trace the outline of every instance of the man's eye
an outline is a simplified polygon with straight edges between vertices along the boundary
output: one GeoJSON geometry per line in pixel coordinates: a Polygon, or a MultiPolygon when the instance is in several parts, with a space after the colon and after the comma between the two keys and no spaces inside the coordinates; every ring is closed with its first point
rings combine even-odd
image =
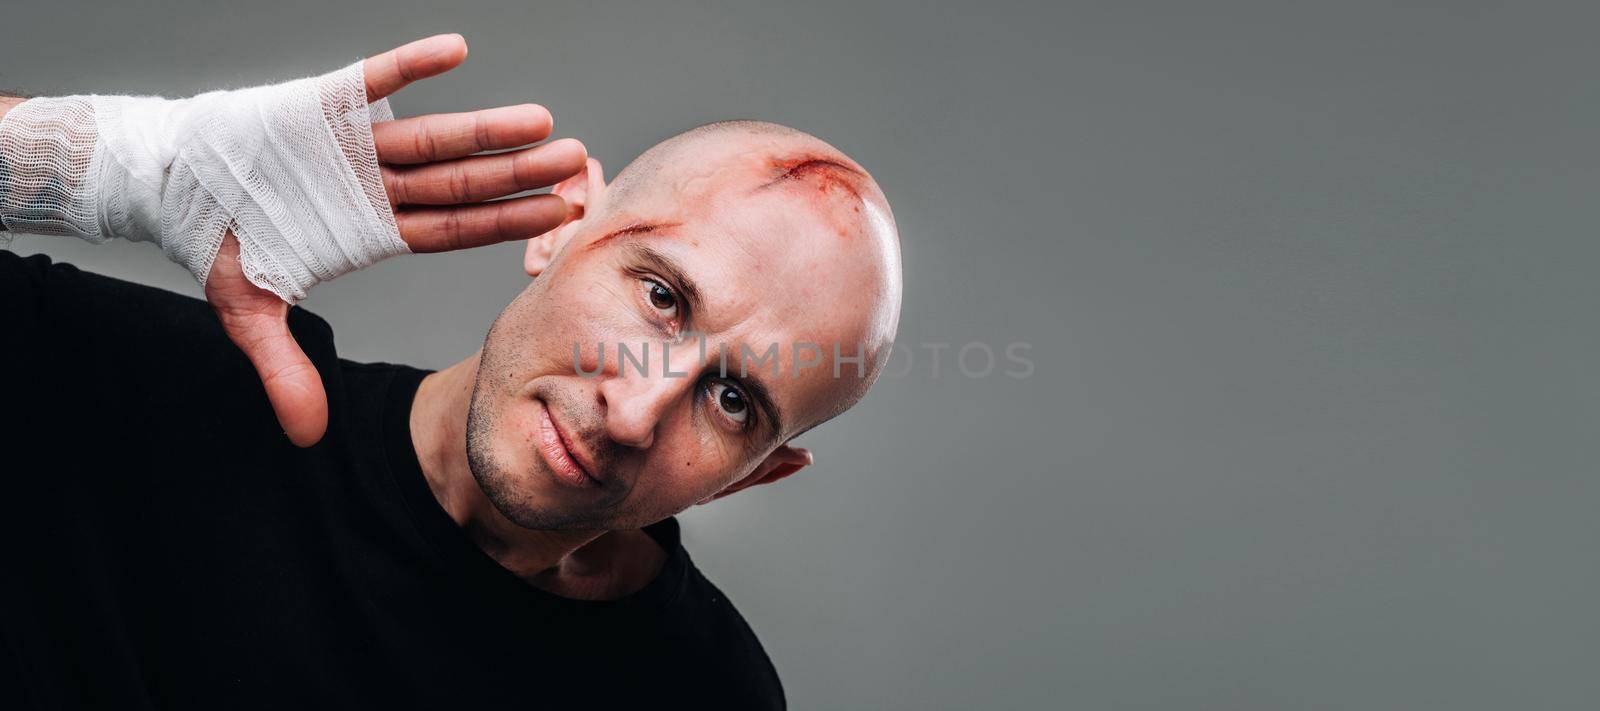
{"type": "Polygon", "coordinates": [[[709,393],[713,400],[724,415],[734,422],[742,425],[748,420],[749,412],[749,402],[740,390],[723,381],[713,380],[709,386],[709,393]]]}
{"type": "Polygon", "coordinates": [[[677,316],[678,304],[677,297],[671,289],[657,281],[645,278],[640,280],[646,291],[646,296],[650,304],[668,318],[673,318],[677,316]]]}

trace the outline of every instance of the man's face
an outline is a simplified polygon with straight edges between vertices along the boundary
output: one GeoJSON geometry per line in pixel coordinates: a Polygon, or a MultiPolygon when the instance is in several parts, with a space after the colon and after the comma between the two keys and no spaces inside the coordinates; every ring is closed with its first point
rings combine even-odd
{"type": "Polygon", "coordinates": [[[502,515],[528,528],[617,530],[647,525],[766,473],[789,438],[854,403],[865,391],[893,335],[899,300],[898,254],[891,221],[877,188],[859,167],[830,149],[794,139],[746,136],[695,151],[695,161],[663,167],[650,186],[582,224],[548,269],[502,312],[486,340],[468,420],[468,458],[479,484],[502,515]]]}

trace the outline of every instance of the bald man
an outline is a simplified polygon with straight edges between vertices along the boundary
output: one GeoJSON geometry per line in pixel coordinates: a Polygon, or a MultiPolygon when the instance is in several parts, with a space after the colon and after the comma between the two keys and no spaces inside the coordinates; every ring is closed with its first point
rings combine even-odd
{"type": "MultiPolygon", "coordinates": [[[[564,707],[782,708],[780,679],[749,626],[682,549],[675,513],[795,473],[813,460],[793,439],[856,403],[878,375],[896,331],[901,284],[897,235],[885,196],[864,168],[815,136],[765,122],[725,122],[693,129],[647,151],[607,183],[598,161],[583,159],[551,190],[565,205],[524,253],[529,285],[498,316],[479,351],[441,371],[339,360],[328,324],[298,308],[286,311],[293,350],[242,355],[212,283],[250,291],[234,260],[217,259],[205,303],[33,258],[0,253],[12,425],[4,430],[11,493],[2,536],[9,571],[3,608],[9,695],[41,707],[564,707]],[[303,352],[318,382],[308,385],[260,364],[303,352]]],[[[389,181],[391,203],[404,205],[406,188],[389,181]]],[[[407,242],[433,234],[414,224],[407,242]]]]}

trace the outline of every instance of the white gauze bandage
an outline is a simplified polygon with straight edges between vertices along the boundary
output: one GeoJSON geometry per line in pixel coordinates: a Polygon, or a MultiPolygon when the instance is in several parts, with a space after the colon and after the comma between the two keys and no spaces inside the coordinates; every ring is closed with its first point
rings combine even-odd
{"type": "Polygon", "coordinates": [[[393,119],[386,101],[367,104],[362,62],[332,73],[270,86],[212,92],[181,100],[116,95],[29,99],[0,118],[0,220],[8,232],[76,236],[96,243],[114,237],[154,242],[204,284],[227,229],[237,236],[244,275],[253,283],[294,304],[314,285],[409,250],[402,240],[381,178],[371,128],[373,122],[393,119]]]}

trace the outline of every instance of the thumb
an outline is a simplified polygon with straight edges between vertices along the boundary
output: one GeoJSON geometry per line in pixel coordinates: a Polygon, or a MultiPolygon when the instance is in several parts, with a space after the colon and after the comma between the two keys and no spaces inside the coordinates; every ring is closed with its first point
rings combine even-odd
{"type": "Polygon", "coordinates": [[[290,333],[283,313],[275,314],[259,314],[221,319],[224,329],[232,341],[245,353],[260,377],[271,405],[281,426],[292,443],[301,447],[311,447],[324,436],[328,422],[328,407],[325,390],[319,373],[290,333]]]}

